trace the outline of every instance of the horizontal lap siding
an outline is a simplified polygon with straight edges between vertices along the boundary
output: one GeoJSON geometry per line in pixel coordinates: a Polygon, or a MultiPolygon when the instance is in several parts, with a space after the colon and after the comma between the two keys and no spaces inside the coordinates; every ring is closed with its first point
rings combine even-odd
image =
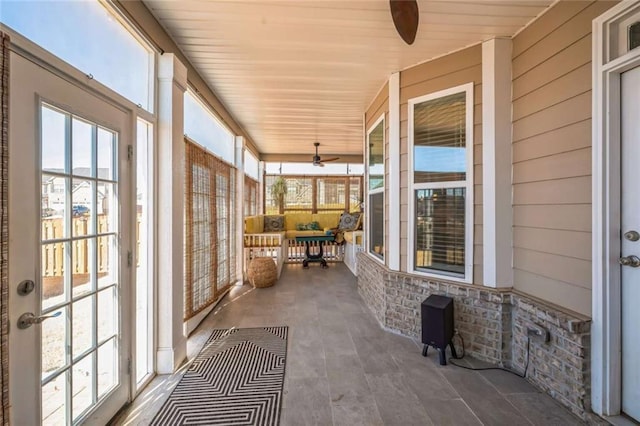
{"type": "Polygon", "coordinates": [[[586,315],[591,313],[591,21],[616,3],[610,2],[573,1],[559,3],[513,39],[513,201],[514,229],[513,244],[514,288],[586,315]]]}
{"type": "Polygon", "coordinates": [[[400,85],[401,178],[401,271],[407,271],[408,265],[408,238],[411,233],[408,227],[409,214],[408,207],[409,197],[408,184],[410,171],[408,161],[408,100],[471,82],[474,83],[474,197],[474,270],[473,283],[482,284],[483,269],[482,230],[482,72],[482,51],[481,46],[477,45],[432,61],[411,68],[400,73],[400,85]]]}
{"type": "MultiPolygon", "coordinates": [[[[389,122],[388,118],[389,108],[389,88],[387,82],[382,88],[374,100],[365,113],[365,132],[368,132],[372,125],[384,114],[384,136],[385,144],[384,148],[385,174],[385,191],[384,222],[385,230],[389,229],[388,221],[389,213],[389,196],[388,192],[389,172],[388,168],[389,154],[389,146],[388,142],[389,134],[389,122]]],[[[385,251],[384,255],[386,260],[388,257],[388,242],[387,235],[385,235],[385,251]]],[[[366,225],[364,225],[366,230],[366,225]]]]}

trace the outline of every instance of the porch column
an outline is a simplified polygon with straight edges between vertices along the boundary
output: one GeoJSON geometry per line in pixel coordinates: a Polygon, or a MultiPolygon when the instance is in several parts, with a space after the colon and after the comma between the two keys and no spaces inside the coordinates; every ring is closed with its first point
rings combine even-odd
{"type": "Polygon", "coordinates": [[[157,193],[158,227],[157,235],[158,247],[158,263],[157,280],[158,298],[156,319],[158,335],[158,344],[156,366],[158,374],[169,374],[175,371],[186,356],[186,338],[183,330],[184,308],[184,273],[183,269],[184,253],[183,239],[184,229],[184,132],[183,124],[184,96],[187,86],[187,69],[173,54],[165,53],[159,58],[158,81],[158,166],[158,189],[157,193]]]}
{"type": "Polygon", "coordinates": [[[388,216],[388,223],[386,239],[387,248],[385,254],[388,259],[387,265],[391,270],[400,271],[400,256],[401,252],[400,239],[401,235],[400,188],[400,72],[392,73],[389,80],[389,109],[388,122],[389,130],[388,143],[389,149],[388,172],[388,183],[385,178],[386,186],[385,190],[388,197],[388,208],[386,212],[388,216]]]}
{"type": "Polygon", "coordinates": [[[244,281],[244,252],[243,248],[244,240],[244,181],[245,177],[244,170],[244,158],[245,142],[243,136],[236,136],[235,141],[235,155],[236,177],[236,201],[235,205],[236,251],[236,275],[237,283],[241,285],[244,281]]]}
{"type": "Polygon", "coordinates": [[[482,43],[482,100],[483,132],[482,137],[483,165],[483,285],[490,287],[511,287],[513,283],[512,258],[512,186],[511,85],[512,43],[511,39],[496,38],[482,43]]]}

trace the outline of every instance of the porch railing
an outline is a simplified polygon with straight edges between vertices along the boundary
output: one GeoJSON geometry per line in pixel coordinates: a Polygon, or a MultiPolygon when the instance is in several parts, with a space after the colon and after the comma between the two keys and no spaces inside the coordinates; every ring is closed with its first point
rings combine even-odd
{"type": "MultiPolygon", "coordinates": [[[[286,263],[302,263],[305,257],[306,247],[304,242],[298,242],[294,239],[288,239],[288,254],[286,263]]],[[[323,256],[326,261],[331,262],[342,262],[344,258],[344,246],[333,242],[323,242],[323,256]]],[[[319,242],[310,242],[310,253],[313,254],[319,252],[319,242]]]]}

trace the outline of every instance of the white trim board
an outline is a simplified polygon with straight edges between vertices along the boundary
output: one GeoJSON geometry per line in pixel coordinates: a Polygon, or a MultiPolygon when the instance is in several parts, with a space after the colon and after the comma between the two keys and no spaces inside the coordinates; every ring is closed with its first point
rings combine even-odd
{"type": "Polygon", "coordinates": [[[400,144],[400,73],[394,73],[390,75],[389,84],[389,97],[388,101],[389,109],[389,137],[387,142],[389,155],[387,168],[389,176],[389,181],[385,183],[385,187],[388,192],[388,226],[386,238],[384,243],[387,248],[388,257],[387,264],[390,270],[400,271],[400,239],[401,221],[400,212],[401,208],[400,193],[400,159],[401,155],[400,144]]]}
{"type": "Polygon", "coordinates": [[[512,39],[498,38],[483,42],[482,47],[482,144],[483,202],[482,206],[483,218],[483,285],[496,288],[513,286],[512,252],[512,226],[513,220],[512,187],[511,80],[512,54],[512,39]]]}

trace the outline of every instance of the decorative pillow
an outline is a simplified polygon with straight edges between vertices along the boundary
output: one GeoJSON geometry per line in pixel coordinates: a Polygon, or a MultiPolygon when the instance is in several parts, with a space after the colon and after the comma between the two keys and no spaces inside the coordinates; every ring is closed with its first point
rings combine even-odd
{"type": "Polygon", "coordinates": [[[315,221],[314,221],[307,224],[307,230],[321,230],[319,222],[315,221]]]}
{"type": "Polygon", "coordinates": [[[355,212],[357,213],[346,213],[346,212],[341,215],[338,227],[339,230],[348,231],[356,230],[359,225],[359,221],[361,213],[355,212]]]}
{"type": "Polygon", "coordinates": [[[316,221],[307,224],[299,223],[296,224],[296,230],[300,231],[309,230],[320,230],[320,224],[316,221]]]}
{"type": "Polygon", "coordinates": [[[279,232],[284,230],[284,216],[279,215],[273,216],[266,215],[264,218],[264,232],[279,232]]]}

